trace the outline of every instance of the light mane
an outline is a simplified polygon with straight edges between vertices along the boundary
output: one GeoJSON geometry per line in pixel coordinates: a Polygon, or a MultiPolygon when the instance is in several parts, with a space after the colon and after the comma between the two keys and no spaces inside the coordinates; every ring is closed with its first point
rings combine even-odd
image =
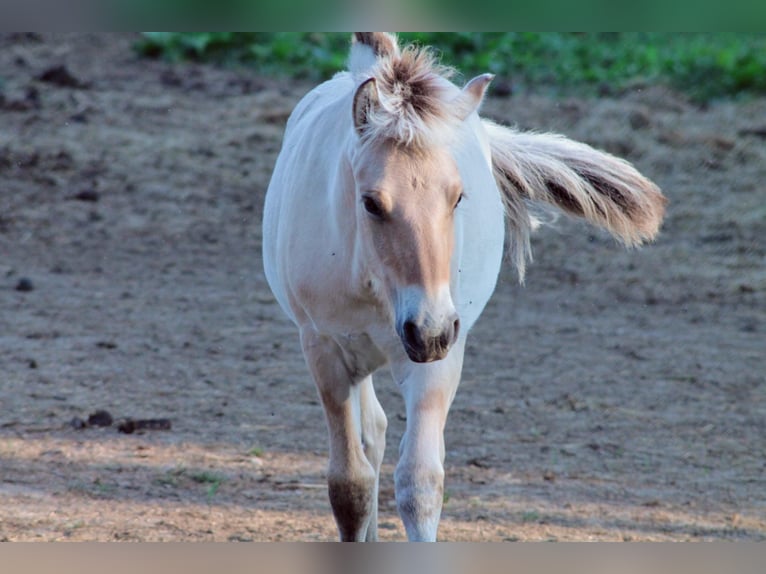
{"type": "Polygon", "coordinates": [[[461,120],[451,104],[460,92],[449,79],[455,74],[452,69],[439,63],[431,48],[409,45],[399,49],[394,36],[389,36],[395,47],[378,51],[379,47],[367,44],[358,38],[352,49],[350,67],[358,85],[370,78],[375,78],[380,104],[368,117],[368,124],[363,135],[366,140],[388,140],[408,147],[421,148],[437,142],[445,143],[456,126],[461,120]]]}

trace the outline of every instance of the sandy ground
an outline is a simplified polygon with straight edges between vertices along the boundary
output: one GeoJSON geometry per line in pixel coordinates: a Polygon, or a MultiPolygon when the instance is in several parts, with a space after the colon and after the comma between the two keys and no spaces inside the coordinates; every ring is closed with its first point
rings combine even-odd
{"type": "MultiPolygon", "coordinates": [[[[298,348],[297,333],[280,311],[264,280],[260,256],[262,202],[286,117],[309,84],[262,78],[253,72],[139,60],[130,49],[134,36],[12,36],[0,40],[0,540],[332,540],[336,536],[324,483],[327,446],[323,415],[298,348]],[[125,419],[168,419],[171,429],[120,433],[116,427],[125,419]],[[99,408],[112,414],[113,425],[80,427],[99,408]]],[[[598,101],[523,95],[488,99],[484,115],[526,128],[555,130],[626,157],[661,186],[671,201],[663,233],[653,246],[628,252],[597,231],[564,219],[534,237],[535,261],[522,288],[508,265],[493,299],[469,340],[463,381],[448,421],[446,498],[439,538],[446,540],[766,540],[766,99],[696,106],[660,87],[639,87],[598,101]]],[[[402,401],[388,375],[381,374],[376,385],[390,422],[381,495],[381,538],[404,539],[394,500],[392,474],[404,421],[402,401]]]]}

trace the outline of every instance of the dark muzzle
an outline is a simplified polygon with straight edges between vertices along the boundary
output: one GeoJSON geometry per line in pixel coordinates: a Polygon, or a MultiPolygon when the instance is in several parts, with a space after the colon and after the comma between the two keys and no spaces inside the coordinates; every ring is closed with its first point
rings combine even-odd
{"type": "Polygon", "coordinates": [[[456,314],[445,320],[443,325],[435,329],[411,320],[405,320],[397,331],[409,358],[413,361],[419,363],[425,363],[439,360],[445,357],[456,340],[459,332],[460,322],[456,314]]]}

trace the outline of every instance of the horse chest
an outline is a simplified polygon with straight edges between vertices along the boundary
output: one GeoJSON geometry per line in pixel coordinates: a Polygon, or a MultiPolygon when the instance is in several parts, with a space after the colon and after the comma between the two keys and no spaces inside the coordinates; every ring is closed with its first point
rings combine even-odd
{"type": "Polygon", "coordinates": [[[386,364],[387,358],[383,351],[376,345],[368,334],[364,333],[353,334],[335,335],[334,339],[343,352],[343,359],[346,367],[354,380],[360,380],[376,370],[386,364]]]}

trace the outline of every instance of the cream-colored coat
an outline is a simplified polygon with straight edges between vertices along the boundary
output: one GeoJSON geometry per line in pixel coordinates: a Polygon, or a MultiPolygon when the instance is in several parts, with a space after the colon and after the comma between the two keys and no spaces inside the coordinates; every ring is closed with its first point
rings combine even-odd
{"type": "Polygon", "coordinates": [[[402,52],[391,35],[358,33],[352,53],[351,72],[342,73],[308,93],[291,115],[266,198],[263,225],[263,255],[266,277],[279,304],[298,327],[305,357],[325,409],[330,437],[329,496],[342,540],[375,540],[377,535],[377,487],[385,440],[386,419],[372,387],[372,373],[386,366],[401,390],[406,404],[407,424],[395,476],[397,505],[410,540],[435,540],[443,498],[445,420],[460,379],[466,337],[493,292],[501,265],[507,214],[511,256],[522,274],[531,220],[525,205],[538,200],[603,226],[631,245],[654,236],[661,222],[664,200],[656,187],[621,160],[558,136],[520,133],[480,120],[476,112],[491,76],[480,76],[461,90],[429,70],[416,52],[402,52]],[[391,72],[411,64],[411,83],[391,81],[407,73],[391,72]],[[409,99],[433,88],[433,101],[409,99]],[[422,141],[407,141],[429,128],[434,128],[422,141]],[[422,75],[433,84],[417,84],[422,75]],[[436,121],[451,114],[449,121],[436,121]]]}

